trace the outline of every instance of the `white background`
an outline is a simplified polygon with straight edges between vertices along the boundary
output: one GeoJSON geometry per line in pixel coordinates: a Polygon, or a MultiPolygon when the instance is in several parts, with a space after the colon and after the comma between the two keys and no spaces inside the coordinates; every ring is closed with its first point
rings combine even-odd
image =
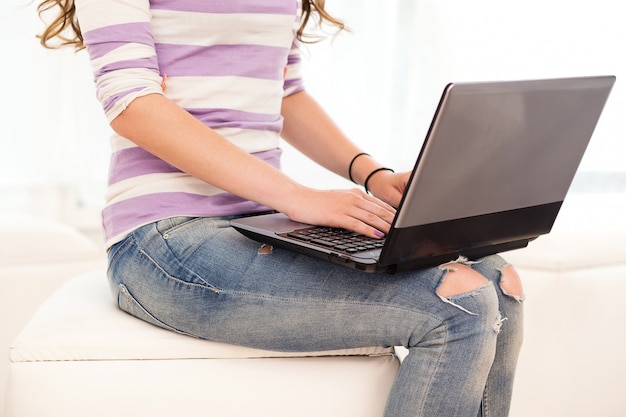
{"type": "MultiPolygon", "coordinates": [[[[573,192],[626,194],[625,140],[626,120],[626,53],[626,28],[620,21],[619,2],[612,0],[581,1],[571,0],[526,0],[522,2],[498,0],[399,0],[387,2],[330,0],[330,12],[345,20],[352,31],[304,49],[306,86],[355,142],[382,162],[397,169],[411,169],[444,85],[451,81],[545,78],[584,75],[615,74],[618,79],[582,165],[573,192]]],[[[93,92],[91,71],[84,51],[77,54],[69,50],[47,51],[40,47],[35,36],[42,27],[32,5],[25,0],[1,0],[0,5],[0,34],[4,49],[0,73],[1,108],[0,119],[0,210],[16,210],[55,217],[87,228],[98,222],[98,211],[102,204],[107,171],[109,130],[93,92]]],[[[310,164],[285,145],[284,169],[302,182],[319,187],[347,187],[349,183],[310,164]]]]}

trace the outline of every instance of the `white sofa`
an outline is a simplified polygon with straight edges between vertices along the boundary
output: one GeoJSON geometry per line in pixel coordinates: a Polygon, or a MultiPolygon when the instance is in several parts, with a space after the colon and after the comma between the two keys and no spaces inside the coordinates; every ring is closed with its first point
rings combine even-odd
{"type": "MultiPolygon", "coordinates": [[[[91,272],[77,274],[78,267],[55,251],[61,246],[70,247],[76,235],[65,227],[37,219],[14,237],[13,252],[20,253],[23,266],[32,273],[26,280],[11,271],[1,272],[10,287],[20,286],[19,296],[6,298],[4,318],[9,322],[24,298],[32,308],[20,315],[19,326],[23,326],[37,304],[49,295],[9,348],[3,345],[4,357],[10,356],[8,379],[5,365],[1,377],[8,382],[2,408],[7,417],[30,417],[137,416],[164,417],[174,415],[190,417],[212,415],[232,417],[264,416],[281,417],[313,417],[339,415],[343,417],[377,417],[381,414],[399,366],[393,347],[386,348],[376,347],[325,352],[286,353],[256,350],[210,342],[176,334],[132,318],[117,308],[109,293],[101,251],[91,272]],[[35,246],[29,243],[40,229],[38,248],[53,258],[61,258],[68,266],[61,279],[51,279],[48,268],[30,269],[35,246]],[[40,281],[45,282],[45,289],[38,289],[42,296],[33,300],[29,290],[40,281]]],[[[28,224],[27,219],[5,225],[5,231],[20,229],[9,224],[28,224]]],[[[75,262],[80,263],[82,245],[78,245],[75,262]]]]}
{"type": "MultiPolygon", "coordinates": [[[[4,405],[4,397],[9,363],[8,350],[10,345],[40,305],[54,290],[77,274],[105,266],[105,259],[103,251],[95,242],[69,227],[58,222],[39,217],[19,214],[4,214],[0,218],[0,295],[0,348],[2,352],[0,359],[0,405],[4,405]]],[[[0,417],[4,407],[0,406],[0,417]]]]}
{"type": "Polygon", "coordinates": [[[74,278],[47,300],[13,345],[7,397],[7,417],[83,417],[133,416],[168,417],[174,415],[190,417],[218,416],[237,417],[259,416],[284,417],[308,417],[331,416],[354,417],[379,417],[384,409],[387,396],[398,370],[399,362],[392,349],[379,347],[323,352],[291,353],[264,351],[211,342],[177,334],[131,318],[116,307],[111,299],[103,272],[96,271],[74,278]],[[38,391],[37,402],[32,399],[33,386],[38,391]]]}
{"type": "Polygon", "coordinates": [[[529,248],[505,254],[506,258],[517,267],[523,279],[527,298],[525,302],[525,337],[518,369],[511,417],[580,417],[587,416],[626,417],[626,304],[623,299],[626,287],[626,196],[597,194],[589,196],[571,195],[566,201],[552,232],[530,243],[529,248]]]}
{"type": "MultiPolygon", "coordinates": [[[[520,360],[514,395],[511,417],[581,417],[591,415],[614,417],[626,416],[626,404],[622,398],[626,391],[626,305],[621,299],[626,287],[626,252],[623,241],[626,237],[626,223],[623,219],[625,201],[594,197],[590,199],[572,199],[571,205],[567,202],[552,233],[531,243],[529,248],[507,253],[506,258],[516,266],[523,278],[527,297],[526,302],[525,341],[520,360]]],[[[151,368],[156,378],[152,382],[157,390],[164,374],[173,384],[190,383],[188,376],[197,374],[198,367],[222,366],[216,361],[206,361],[206,356],[219,356],[224,348],[232,353],[231,347],[215,345],[209,347],[203,342],[171,334],[129,318],[120,312],[115,319],[139,331],[155,332],[148,338],[160,337],[159,349],[152,349],[152,355],[167,355],[168,361],[134,361],[135,370],[151,368]],[[176,361],[171,355],[178,355],[182,348],[190,358],[176,361]]],[[[0,271],[2,290],[2,340],[15,334],[15,328],[24,324],[24,316],[30,316],[31,310],[18,317],[15,313],[26,298],[34,301],[31,287],[38,287],[39,302],[51,288],[76,275],[77,270],[84,270],[79,249],[73,261],[66,259],[67,273],[55,274],[62,277],[49,282],[51,269],[28,266],[31,261],[18,254],[25,250],[33,251],[28,236],[25,247],[11,246],[11,259],[24,261],[21,271],[31,271],[6,286],[6,265],[0,271]],[[6,296],[5,288],[10,288],[11,296],[6,296]]],[[[362,379],[371,379],[378,371],[383,381],[381,391],[387,390],[398,363],[386,350],[376,364],[362,361],[364,357],[342,358],[303,358],[303,375],[314,372],[301,389],[313,391],[319,381],[333,381],[333,360],[341,362],[347,373],[364,372],[362,379]]],[[[290,390],[288,407],[293,407],[294,392],[302,393],[295,380],[289,380],[289,372],[272,362],[269,374],[262,362],[251,362],[244,359],[250,352],[236,350],[234,359],[243,372],[256,371],[256,377],[266,382],[263,388],[280,387],[290,390]]],[[[94,369],[99,372],[115,362],[89,361],[73,375],[68,375],[54,392],[74,392],[73,398],[90,398],[96,387],[80,385],[94,369]]],[[[28,370],[30,365],[42,366],[40,354],[50,355],[50,350],[24,350],[33,327],[46,328],[46,318],[52,315],[43,310],[15,346],[13,366],[28,370]]],[[[234,373],[223,385],[214,385],[220,399],[240,398],[230,390],[246,390],[251,388],[234,373]]],[[[88,292],[87,279],[95,274],[103,277],[100,257],[88,261],[97,265],[96,271],[78,278],[69,284],[77,291],[82,284],[88,292]]],[[[353,402],[359,395],[371,397],[371,385],[366,385],[348,395],[337,391],[336,401],[353,402]]],[[[25,392],[21,387],[33,383],[32,375],[20,373],[15,381],[20,387],[17,398],[25,392]]],[[[41,238],[39,249],[54,251],[58,248],[41,238]]],[[[54,375],[58,362],[44,362],[48,373],[54,375]]],[[[124,349],[145,351],[140,340],[124,349]]],[[[72,353],[80,360],[80,355],[96,355],[93,350],[72,353]]],[[[213,415],[238,415],[224,411],[212,408],[213,415]]],[[[256,408],[258,416],[279,414],[256,408]]],[[[98,333],[85,330],[86,339],[97,337],[98,333]]],[[[63,310],[62,306],[46,305],[44,309],[63,310]]],[[[127,368],[120,376],[132,374],[134,368],[127,368]]],[[[13,414],[8,417],[29,417],[29,414],[13,414]]],[[[268,398],[253,397],[260,404],[268,398]]],[[[40,222],[39,227],[51,227],[40,222]]],[[[3,229],[12,227],[5,223],[3,229]]],[[[306,400],[298,399],[296,405],[306,400]]],[[[186,415],[194,415],[192,409],[186,415]]]]}

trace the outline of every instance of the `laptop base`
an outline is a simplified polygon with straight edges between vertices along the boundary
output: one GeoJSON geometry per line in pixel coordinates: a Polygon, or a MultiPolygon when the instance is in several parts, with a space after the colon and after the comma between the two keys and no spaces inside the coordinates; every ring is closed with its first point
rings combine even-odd
{"type": "Polygon", "coordinates": [[[476,247],[466,250],[462,250],[439,255],[425,257],[400,264],[388,265],[381,265],[373,259],[362,258],[357,263],[346,255],[329,250],[324,252],[321,248],[313,251],[299,243],[282,239],[279,235],[275,237],[259,234],[243,228],[234,227],[243,235],[260,242],[316,258],[364,272],[392,274],[399,272],[421,268],[433,267],[457,260],[460,256],[472,260],[494,254],[526,247],[531,239],[523,239],[516,241],[482,247],[476,247]]]}

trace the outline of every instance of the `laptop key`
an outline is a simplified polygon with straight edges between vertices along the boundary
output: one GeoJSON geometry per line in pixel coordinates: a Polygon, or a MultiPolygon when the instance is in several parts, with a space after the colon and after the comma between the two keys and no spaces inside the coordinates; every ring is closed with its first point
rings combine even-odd
{"type": "Polygon", "coordinates": [[[302,229],[287,233],[287,236],[302,241],[348,253],[356,253],[375,249],[382,248],[384,244],[384,240],[373,239],[363,235],[343,229],[336,229],[324,227],[312,227],[314,228],[302,229]]]}

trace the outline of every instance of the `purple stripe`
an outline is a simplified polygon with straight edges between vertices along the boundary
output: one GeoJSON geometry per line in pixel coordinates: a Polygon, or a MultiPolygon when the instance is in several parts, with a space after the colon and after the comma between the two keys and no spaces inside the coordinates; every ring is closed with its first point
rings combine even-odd
{"type": "Polygon", "coordinates": [[[253,155],[269,164],[275,168],[280,169],[280,160],[282,155],[282,151],[279,147],[268,151],[257,152],[252,154],[253,155]]]}
{"type": "Polygon", "coordinates": [[[136,147],[121,150],[112,154],[111,159],[111,170],[109,178],[109,185],[113,184],[126,179],[144,175],[159,173],[172,173],[181,171],[141,148],[136,147]]]}
{"type": "Polygon", "coordinates": [[[292,94],[296,92],[302,91],[305,89],[304,88],[301,77],[296,79],[290,80],[286,80],[283,88],[284,90],[288,90],[292,88],[296,89],[290,93],[292,94]]]}
{"type": "Polygon", "coordinates": [[[107,112],[118,102],[125,97],[131,94],[145,89],[144,87],[139,87],[132,89],[109,97],[101,103],[105,112],[107,112]]]}
{"type": "MultiPolygon", "coordinates": [[[[176,216],[222,216],[256,212],[270,209],[253,201],[246,200],[231,194],[225,193],[213,196],[206,196],[177,192],[154,194],[136,197],[106,206],[102,212],[106,240],[144,224],[156,221],[164,218],[176,216]]],[[[280,159],[282,152],[279,148],[268,151],[253,154],[276,168],[280,168],[280,159]]]]}
{"type": "Polygon", "coordinates": [[[225,127],[232,128],[249,129],[265,131],[272,131],[278,133],[282,130],[282,116],[273,114],[263,114],[240,111],[228,109],[185,109],[206,125],[212,128],[225,127]]]}
{"type": "Polygon", "coordinates": [[[89,54],[91,59],[98,58],[119,47],[129,43],[139,43],[147,45],[154,44],[150,22],[136,22],[130,23],[108,26],[88,31],[83,34],[85,44],[88,48],[89,54]]]}
{"type": "Polygon", "coordinates": [[[103,211],[103,217],[106,239],[108,240],[117,235],[126,231],[134,229],[140,225],[150,223],[162,219],[175,216],[192,216],[196,217],[211,216],[226,216],[268,210],[268,208],[257,203],[226,193],[210,197],[184,193],[158,193],[132,198],[107,206],[103,211]]]}
{"type": "Polygon", "coordinates": [[[299,54],[289,54],[288,56],[287,63],[288,65],[292,65],[301,63],[301,55],[299,54]]]}
{"type": "Polygon", "coordinates": [[[112,71],[135,68],[139,68],[151,70],[159,74],[160,74],[156,57],[148,57],[132,60],[117,61],[101,67],[95,74],[96,79],[112,71]]]}
{"type": "Polygon", "coordinates": [[[279,47],[255,45],[219,45],[206,47],[187,45],[157,44],[156,49],[161,71],[169,76],[238,76],[274,80],[282,79],[283,74],[282,70],[287,62],[288,49],[279,47]]]}
{"type": "Polygon", "coordinates": [[[157,9],[181,11],[211,13],[252,13],[269,14],[296,15],[297,5],[294,0],[271,1],[247,0],[214,0],[210,1],[204,0],[188,0],[184,1],[176,0],[153,0],[151,3],[151,9],[157,9]]]}

